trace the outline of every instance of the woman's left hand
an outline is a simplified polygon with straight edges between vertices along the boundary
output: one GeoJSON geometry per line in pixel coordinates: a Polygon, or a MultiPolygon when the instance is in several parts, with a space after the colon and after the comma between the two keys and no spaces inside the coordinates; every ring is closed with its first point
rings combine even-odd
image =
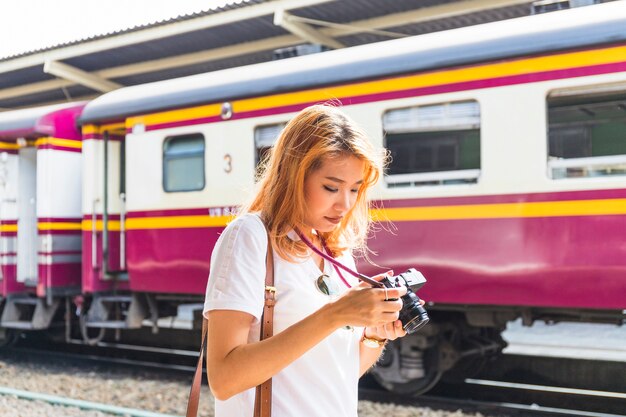
{"type": "Polygon", "coordinates": [[[396,320],[396,321],[379,326],[366,327],[364,332],[365,337],[380,340],[394,340],[398,338],[406,335],[406,333],[402,327],[402,324],[400,320],[396,320]]]}
{"type": "MultiPolygon", "coordinates": [[[[374,326],[366,327],[364,335],[368,338],[372,338],[380,340],[394,340],[407,334],[405,330],[402,328],[402,324],[400,320],[396,320],[393,322],[389,323],[379,326],[374,326]]],[[[423,306],[425,304],[424,300],[420,300],[420,302],[423,306]]]]}

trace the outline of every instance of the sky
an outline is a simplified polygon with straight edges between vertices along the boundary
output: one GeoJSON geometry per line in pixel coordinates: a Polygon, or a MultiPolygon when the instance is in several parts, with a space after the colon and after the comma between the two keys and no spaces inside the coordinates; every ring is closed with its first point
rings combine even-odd
{"type": "Polygon", "coordinates": [[[178,15],[207,10],[228,3],[240,2],[243,0],[0,0],[0,58],[101,34],[167,19],[178,15]]]}

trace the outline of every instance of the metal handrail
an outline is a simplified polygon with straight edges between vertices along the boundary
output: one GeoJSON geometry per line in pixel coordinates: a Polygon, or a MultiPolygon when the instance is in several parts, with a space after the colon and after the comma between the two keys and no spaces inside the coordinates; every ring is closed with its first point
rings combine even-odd
{"type": "Polygon", "coordinates": [[[96,206],[100,200],[95,198],[92,203],[92,269],[98,269],[97,256],[97,221],[96,206]]]}
{"type": "Polygon", "coordinates": [[[125,251],[126,253],[125,242],[125,235],[126,231],[125,228],[126,206],[126,197],[125,193],[120,193],[121,206],[120,213],[120,270],[126,270],[126,264],[125,260],[126,256],[125,251]]]}

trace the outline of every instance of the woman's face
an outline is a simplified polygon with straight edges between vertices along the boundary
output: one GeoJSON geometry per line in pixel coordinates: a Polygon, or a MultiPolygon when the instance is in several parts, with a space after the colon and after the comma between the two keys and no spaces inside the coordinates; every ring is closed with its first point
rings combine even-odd
{"type": "Polygon", "coordinates": [[[328,158],[323,161],[320,168],[309,174],[305,180],[304,188],[306,208],[305,222],[307,227],[323,232],[328,232],[338,227],[343,218],[355,204],[359,189],[363,181],[364,170],[365,166],[364,162],[352,155],[333,158],[328,158]]]}

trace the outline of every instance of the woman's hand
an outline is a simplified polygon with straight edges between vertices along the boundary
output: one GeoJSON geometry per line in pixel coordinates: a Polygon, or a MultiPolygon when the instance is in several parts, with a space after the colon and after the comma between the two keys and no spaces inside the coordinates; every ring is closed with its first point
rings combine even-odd
{"type": "Polygon", "coordinates": [[[396,321],[379,326],[370,326],[365,328],[364,333],[365,337],[382,341],[385,340],[394,340],[398,338],[406,335],[406,331],[403,329],[402,324],[400,320],[396,320],[396,321]]]}
{"type": "MultiPolygon", "coordinates": [[[[384,327],[388,324],[392,325],[398,319],[402,304],[401,298],[407,291],[406,287],[388,288],[372,288],[368,283],[363,283],[354,287],[345,293],[337,300],[333,304],[334,316],[337,320],[338,327],[342,327],[346,325],[360,327],[384,327]]],[[[379,281],[390,274],[381,274],[372,278],[379,281]]]]}
{"type": "MultiPolygon", "coordinates": [[[[382,325],[365,327],[364,332],[364,337],[380,340],[394,340],[407,334],[403,328],[401,320],[395,320],[394,322],[386,323],[382,325]]],[[[385,274],[384,274],[374,277],[375,280],[379,281],[386,276],[385,274]]],[[[388,271],[387,276],[393,276],[393,271],[388,271]]],[[[424,300],[420,300],[421,305],[425,304],[424,300]]]]}

